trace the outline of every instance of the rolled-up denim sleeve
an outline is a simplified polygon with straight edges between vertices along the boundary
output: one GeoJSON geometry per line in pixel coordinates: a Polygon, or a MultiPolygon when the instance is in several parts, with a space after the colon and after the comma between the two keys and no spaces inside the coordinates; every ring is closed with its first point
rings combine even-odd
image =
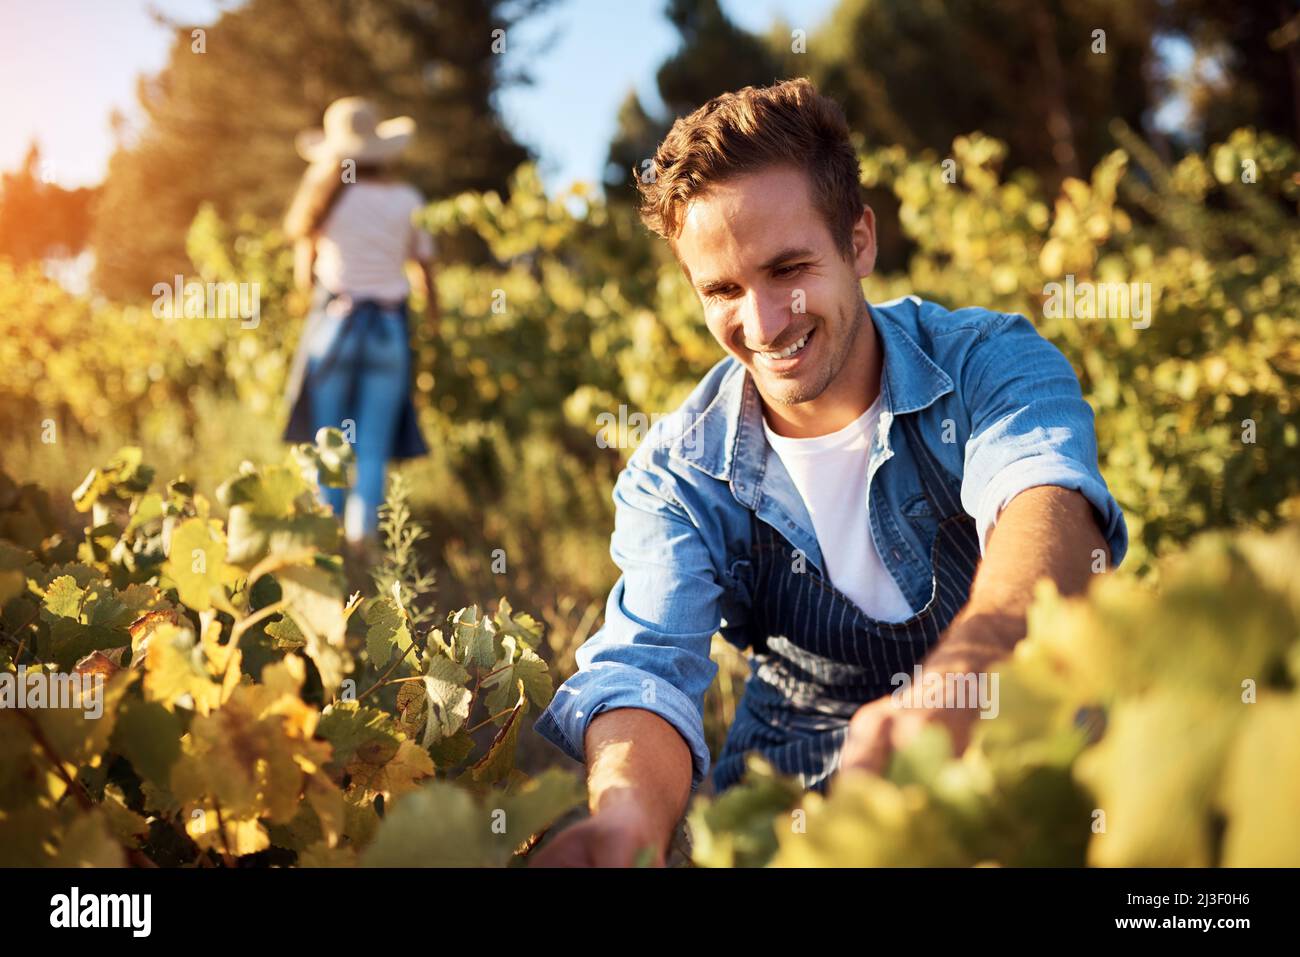
{"type": "Polygon", "coordinates": [[[1093,409],[1084,401],[1077,377],[1065,356],[1022,315],[1006,314],[973,349],[967,363],[963,387],[971,422],[961,494],[964,509],[977,520],[981,553],[1000,509],[1019,493],[1033,486],[1053,485],[1079,491],[1093,506],[1100,530],[1108,543],[1112,567],[1118,567],[1127,550],[1128,536],[1124,517],[1099,470],[1093,409]]]}
{"type": "Polygon", "coordinates": [[[616,518],[610,553],[622,573],[608,597],[603,627],[578,649],[576,659],[579,670],[563,684],[534,726],[541,735],[576,760],[585,763],[584,744],[587,725],[600,712],[617,708],[639,708],[659,715],[680,733],[692,753],[692,790],[698,790],[709,770],[710,758],[703,731],[703,698],[718,669],[710,657],[711,638],[720,625],[721,589],[712,559],[698,528],[658,476],[637,464],[629,464],[615,485],[616,518]]]}

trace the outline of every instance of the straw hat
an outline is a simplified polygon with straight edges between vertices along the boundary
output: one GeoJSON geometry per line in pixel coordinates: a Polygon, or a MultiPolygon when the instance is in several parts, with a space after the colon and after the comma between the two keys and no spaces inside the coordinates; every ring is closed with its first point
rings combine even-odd
{"type": "Polygon", "coordinates": [[[309,162],[334,162],[350,159],[360,163],[382,162],[399,154],[415,132],[415,121],[407,115],[380,121],[378,110],[372,102],[362,97],[346,97],[332,102],[323,115],[323,129],[305,130],[297,135],[295,143],[298,153],[309,162]]]}

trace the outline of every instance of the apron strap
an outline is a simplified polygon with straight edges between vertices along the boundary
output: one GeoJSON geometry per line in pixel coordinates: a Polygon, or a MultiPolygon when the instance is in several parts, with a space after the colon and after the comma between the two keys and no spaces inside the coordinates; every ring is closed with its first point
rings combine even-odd
{"type": "Polygon", "coordinates": [[[907,435],[908,444],[915,457],[925,493],[935,511],[936,518],[947,518],[963,510],[959,495],[955,496],[952,490],[954,485],[960,489],[960,480],[945,469],[931,450],[917,423],[917,413],[907,413],[897,417],[895,421],[901,423],[907,435]]]}

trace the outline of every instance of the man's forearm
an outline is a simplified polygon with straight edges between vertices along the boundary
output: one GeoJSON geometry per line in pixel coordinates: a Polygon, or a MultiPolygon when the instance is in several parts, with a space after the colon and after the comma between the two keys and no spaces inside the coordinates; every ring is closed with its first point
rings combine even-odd
{"type": "Polygon", "coordinates": [[[1091,505],[1080,493],[1053,485],[1026,489],[1009,503],[990,534],[985,554],[973,582],[970,598],[924,663],[927,668],[953,672],[977,671],[1009,654],[1016,643],[1026,635],[1026,615],[1037,579],[1051,578],[1063,595],[1083,593],[1093,576],[1099,548],[1106,568],[1109,564],[1109,550],[1093,516],[1091,505]]]}
{"type": "Polygon", "coordinates": [[[689,799],[692,776],[692,760],[689,748],[679,732],[669,723],[652,712],[637,708],[620,708],[603,712],[591,720],[586,730],[585,753],[587,757],[589,809],[593,815],[604,811],[634,809],[644,815],[653,837],[661,847],[666,847],[689,799]]]}

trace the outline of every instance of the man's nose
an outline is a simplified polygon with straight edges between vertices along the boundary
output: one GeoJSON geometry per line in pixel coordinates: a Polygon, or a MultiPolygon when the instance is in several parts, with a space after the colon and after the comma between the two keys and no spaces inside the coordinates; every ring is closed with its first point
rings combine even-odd
{"type": "Polygon", "coordinates": [[[751,289],[744,298],[742,305],[742,321],[746,347],[754,351],[765,351],[778,341],[792,320],[789,302],[784,300],[778,295],[769,295],[760,290],[751,289]]]}

